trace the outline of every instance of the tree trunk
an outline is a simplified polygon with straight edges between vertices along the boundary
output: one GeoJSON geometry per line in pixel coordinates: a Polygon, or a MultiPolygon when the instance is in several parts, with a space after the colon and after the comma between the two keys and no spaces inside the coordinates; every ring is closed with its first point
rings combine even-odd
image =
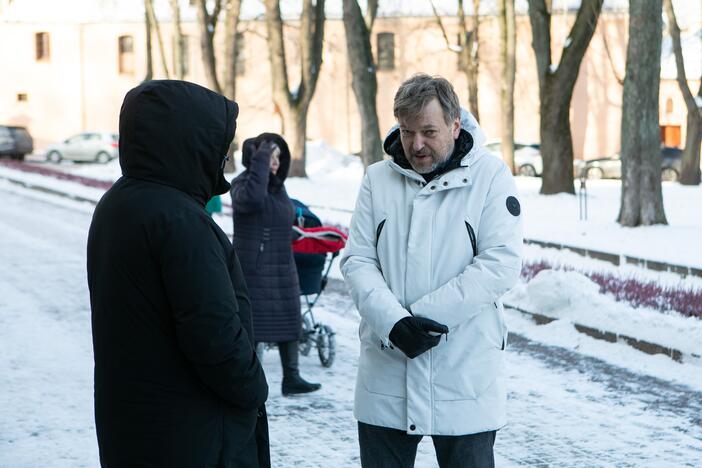
{"type": "Polygon", "coordinates": [[[622,184],[621,195],[621,205],[618,221],[622,226],[634,227],[640,225],[667,224],[663,206],[661,180],[660,134],[659,125],[659,92],[662,24],[661,17],[662,0],[641,0],[629,3],[629,36],[627,50],[626,71],[624,83],[621,134],[622,184]]]}
{"type": "Polygon", "coordinates": [[[181,25],[181,21],[180,8],[178,0],[170,0],[174,26],[175,35],[174,48],[174,62],[173,66],[174,70],[174,76],[181,80],[185,77],[185,41],[181,25]]]}
{"type": "MultiPolygon", "coordinates": [[[[687,119],[686,139],[682,159],[680,179],[680,183],[684,185],[700,185],[700,147],[702,140],[702,105],[698,105],[688,85],[685,69],[679,28],[674,10],[672,0],[664,0],[663,4],[668,21],[668,29],[672,39],[677,71],[677,81],[685,102],[688,114],[687,119]]],[[[700,87],[698,93],[698,98],[702,104],[702,77],[700,77],[700,87]]]]}
{"type": "Polygon", "coordinates": [[[551,46],[551,19],[550,6],[543,0],[528,0],[530,22],[532,26],[532,45],[536,57],[540,96],[540,119],[541,153],[544,167],[542,177],[541,194],[552,194],[561,192],[574,193],[572,138],[570,128],[569,112],[573,91],[582,59],[593,36],[602,7],[603,0],[593,0],[581,3],[574,23],[562,52],[560,64],[552,65],[551,46]]]}
{"type": "Polygon", "coordinates": [[[221,5],[221,0],[216,0],[214,11],[211,15],[207,9],[207,0],[197,0],[196,8],[197,12],[198,24],[200,31],[200,40],[201,52],[206,80],[209,88],[217,93],[221,93],[221,88],[217,77],[216,66],[216,59],[213,42],[218,18],[221,5]]]}
{"type": "MultiPolygon", "coordinates": [[[[343,0],[343,18],[346,36],[347,51],[352,73],[352,86],[361,117],[362,127],[362,147],[361,158],[365,168],[383,158],[383,152],[376,106],[377,86],[376,71],[371,49],[370,34],[357,0],[343,0]]],[[[369,23],[373,24],[374,18],[369,18],[369,23]]]]}
{"type": "MultiPolygon", "coordinates": [[[[305,155],[307,119],[307,109],[292,109],[286,114],[283,126],[283,132],[286,136],[286,140],[292,155],[305,155]]],[[[291,176],[298,174],[303,174],[296,176],[306,177],[305,164],[305,158],[292,158],[289,174],[291,176]]]]}
{"type": "MultiPolygon", "coordinates": [[[[685,145],[682,156],[680,180],[679,178],[680,183],[684,185],[699,185],[701,181],[700,164],[700,148],[702,144],[702,116],[699,115],[702,110],[696,109],[697,115],[693,112],[688,111],[685,145]]],[[[698,94],[702,100],[702,93],[698,94]]]]}
{"type": "Polygon", "coordinates": [[[143,82],[149,81],[153,79],[153,67],[151,33],[151,24],[148,13],[146,9],[146,4],[149,0],[145,0],[145,21],[146,49],[146,73],[143,82]]]}
{"type": "Polygon", "coordinates": [[[517,173],[514,160],[514,89],[516,66],[516,56],[515,52],[516,38],[514,0],[499,0],[499,18],[501,46],[502,70],[501,101],[501,149],[503,159],[513,174],[517,173]]]}
{"type": "Polygon", "coordinates": [[[227,5],[227,9],[225,18],[225,46],[224,57],[225,61],[224,84],[224,95],[231,100],[235,100],[236,94],[237,68],[237,63],[239,47],[238,40],[239,40],[238,29],[242,0],[230,0],[227,5]]]}
{"type": "Polygon", "coordinates": [[[170,78],[163,41],[158,20],[155,15],[153,4],[153,0],[147,0],[145,2],[147,14],[149,17],[150,22],[154,29],[156,33],[160,54],[163,71],[166,79],[170,78]]]}
{"type": "Polygon", "coordinates": [[[300,35],[301,79],[294,93],[289,90],[283,35],[283,23],[281,17],[279,0],[265,0],[266,22],[268,37],[269,58],[271,67],[274,106],[281,112],[283,123],[283,132],[290,146],[292,159],[289,177],[305,177],[305,161],[306,123],[308,108],[315,91],[321,67],[325,17],[324,12],[324,0],[317,0],[315,5],[312,0],[303,0],[302,13],[300,17],[300,35]]]}

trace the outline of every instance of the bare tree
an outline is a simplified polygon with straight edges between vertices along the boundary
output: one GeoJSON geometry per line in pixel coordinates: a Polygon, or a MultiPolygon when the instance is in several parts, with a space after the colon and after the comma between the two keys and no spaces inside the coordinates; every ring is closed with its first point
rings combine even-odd
{"type": "Polygon", "coordinates": [[[469,108],[474,117],[479,121],[478,90],[479,64],[479,27],[480,23],[479,12],[480,0],[473,0],[472,30],[468,29],[466,22],[463,0],[458,0],[457,14],[458,20],[459,32],[458,45],[453,45],[450,41],[442,20],[432,0],[430,3],[435,17],[446,43],[448,49],[458,54],[459,60],[459,68],[466,76],[468,82],[469,100],[469,108]]]}
{"type": "Polygon", "coordinates": [[[222,5],[221,0],[214,0],[213,10],[210,14],[207,7],[207,0],[196,0],[196,6],[199,29],[200,29],[200,38],[201,52],[206,79],[210,89],[221,94],[221,88],[217,77],[216,64],[216,60],[214,44],[214,38],[217,24],[222,5]]]}
{"type": "Polygon", "coordinates": [[[680,178],[680,183],[687,185],[699,185],[701,181],[700,166],[700,147],[702,143],[702,75],[700,79],[700,85],[696,98],[692,93],[688,84],[685,69],[679,28],[671,0],[664,0],[663,4],[668,21],[668,29],[672,40],[677,70],[677,81],[684,99],[688,111],[685,144],[682,157],[682,164],[680,178]]]}
{"type": "Polygon", "coordinates": [[[551,50],[551,11],[545,0],[528,0],[530,21],[532,28],[532,44],[536,57],[540,96],[540,133],[543,168],[541,194],[552,194],[561,192],[574,193],[573,174],[573,149],[569,115],[572,96],[582,59],[593,36],[602,7],[603,0],[582,1],[578,9],[574,25],[571,29],[562,50],[560,63],[553,65],[551,50]]]}
{"type": "Polygon", "coordinates": [[[170,0],[175,34],[174,47],[174,62],[173,66],[174,70],[174,76],[182,80],[185,74],[185,39],[182,30],[180,8],[178,0],[170,0]]]}
{"type": "Polygon", "coordinates": [[[667,224],[662,200],[659,122],[659,97],[662,21],[662,0],[637,0],[629,3],[629,34],[625,75],[623,91],[623,103],[621,125],[621,149],[622,171],[621,205],[618,221],[621,225],[630,227],[655,224],[667,224]]]}
{"type": "Polygon", "coordinates": [[[153,0],[145,0],[145,5],[150,24],[156,32],[157,40],[159,48],[163,72],[167,80],[170,78],[163,41],[158,20],[155,14],[153,4],[153,0]]]}
{"type": "Polygon", "coordinates": [[[500,35],[502,66],[501,101],[501,148],[503,160],[506,162],[513,174],[516,173],[514,158],[514,91],[516,67],[516,32],[514,0],[498,0],[498,16],[500,28],[500,35]]]}
{"type": "Polygon", "coordinates": [[[145,8],[144,12],[145,16],[145,25],[146,47],[146,73],[143,81],[149,81],[153,79],[153,59],[151,33],[151,23],[148,12],[146,6],[147,0],[145,0],[145,8]]]}
{"type": "Polygon", "coordinates": [[[362,148],[361,157],[364,167],[367,167],[375,162],[382,160],[383,152],[376,105],[377,87],[376,69],[372,53],[370,38],[371,29],[377,10],[377,0],[368,0],[368,11],[365,20],[357,0],[343,0],[343,18],[345,30],[348,58],[352,73],[352,86],[361,117],[362,127],[362,148]]]}
{"type": "Polygon", "coordinates": [[[237,69],[238,56],[240,49],[239,41],[241,37],[238,30],[239,26],[241,8],[242,0],[227,0],[225,19],[225,35],[224,58],[225,65],[223,81],[224,81],[224,95],[230,99],[234,100],[236,96],[236,82],[238,70],[237,69]]]}
{"type": "Polygon", "coordinates": [[[283,33],[283,22],[281,18],[279,0],[265,0],[266,22],[268,37],[269,58],[271,65],[274,103],[281,112],[283,121],[283,132],[286,136],[291,147],[292,158],[290,172],[291,176],[305,176],[305,149],[308,109],[315,90],[321,67],[325,17],[324,8],[325,0],[303,0],[300,22],[300,82],[293,92],[289,87],[283,33]]]}

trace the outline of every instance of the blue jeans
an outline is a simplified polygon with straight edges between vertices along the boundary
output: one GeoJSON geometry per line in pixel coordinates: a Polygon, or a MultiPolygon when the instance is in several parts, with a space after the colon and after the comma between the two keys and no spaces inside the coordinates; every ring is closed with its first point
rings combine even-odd
{"type": "MultiPolygon", "coordinates": [[[[358,422],[358,428],[361,462],[362,468],[413,468],[415,462],[417,447],[423,436],[410,434],[400,430],[376,426],[358,422]]],[[[497,431],[488,431],[480,433],[458,436],[431,436],[435,448],[437,460],[441,468],[494,468],[494,460],[493,447],[497,431]]]]}

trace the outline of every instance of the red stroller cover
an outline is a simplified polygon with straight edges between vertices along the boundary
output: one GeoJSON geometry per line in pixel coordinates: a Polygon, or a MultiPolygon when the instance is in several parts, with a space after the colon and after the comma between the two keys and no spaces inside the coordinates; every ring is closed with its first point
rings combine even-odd
{"type": "Polygon", "coordinates": [[[335,227],[325,226],[305,228],[297,226],[293,226],[294,235],[297,238],[292,242],[293,251],[297,253],[317,254],[336,253],[346,245],[347,235],[343,232],[335,227]]]}

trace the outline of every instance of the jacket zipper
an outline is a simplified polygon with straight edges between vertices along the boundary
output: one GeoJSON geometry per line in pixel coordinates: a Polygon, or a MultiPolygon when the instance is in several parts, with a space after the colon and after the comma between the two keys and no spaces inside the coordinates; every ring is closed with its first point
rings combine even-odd
{"type": "Polygon", "coordinates": [[[475,233],[472,226],[466,221],[465,220],[465,225],[469,235],[473,253],[474,258],[478,254],[477,249],[477,243],[475,233]]]}

